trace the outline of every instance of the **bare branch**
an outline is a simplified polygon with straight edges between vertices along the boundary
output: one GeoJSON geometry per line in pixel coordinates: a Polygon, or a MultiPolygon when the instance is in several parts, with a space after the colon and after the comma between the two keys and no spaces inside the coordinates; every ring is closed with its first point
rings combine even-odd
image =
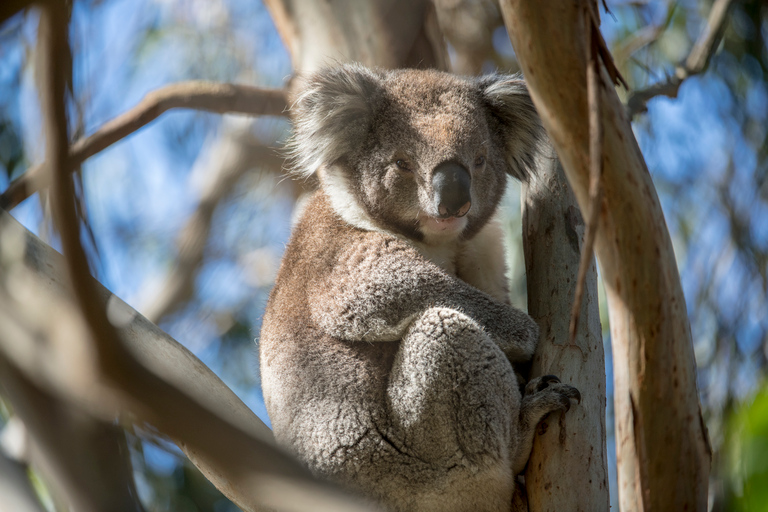
{"type": "Polygon", "coordinates": [[[617,62],[622,64],[636,52],[643,48],[656,42],[668,27],[673,18],[673,15],[677,6],[677,2],[671,2],[668,7],[667,13],[663,22],[657,25],[647,25],[638,30],[626,40],[616,47],[614,49],[613,53],[617,62]]]}
{"type": "Polygon", "coordinates": [[[308,73],[328,64],[332,60],[353,61],[366,65],[387,68],[408,67],[445,69],[447,65],[447,53],[442,37],[435,37],[437,30],[433,2],[425,0],[381,0],[365,4],[364,8],[351,8],[352,4],[329,2],[308,2],[301,0],[266,0],[265,4],[285,45],[290,52],[294,70],[300,73],[308,73]],[[375,34],[375,37],[355,37],[363,34],[375,34]]]}
{"type": "Polygon", "coordinates": [[[287,510],[285,500],[295,497],[310,500],[315,510],[358,510],[335,490],[309,478],[306,472],[291,458],[275,447],[269,430],[216,375],[188,350],[95,281],[101,308],[106,305],[110,321],[119,327],[119,338],[151,376],[127,391],[102,374],[94,364],[93,347],[86,328],[67,291],[63,260],[59,254],[26,230],[7,213],[0,211],[0,354],[38,386],[107,421],[117,416],[138,423],[145,421],[172,437],[213,484],[244,510],[257,510],[260,504],[269,503],[280,510],[287,510]],[[288,498],[279,495],[277,488],[288,489],[288,498]],[[141,393],[151,396],[142,404],[141,393]],[[168,393],[167,386],[171,386],[177,391],[168,393]],[[163,380],[162,384],[155,386],[154,380],[163,380]],[[180,403],[167,402],[178,398],[180,403]]]}
{"type": "MultiPolygon", "coordinates": [[[[235,113],[259,116],[263,115],[280,116],[287,116],[287,101],[285,91],[280,89],[266,89],[249,86],[198,81],[171,84],[150,92],[135,107],[114,119],[106,123],[93,134],[77,141],[71,146],[66,163],[67,170],[74,170],[85,160],[143,127],[167,111],[176,108],[192,109],[218,113],[235,113]]],[[[46,162],[32,168],[11,183],[0,197],[0,208],[11,209],[35,192],[48,186],[46,162]]]]}
{"type": "Polygon", "coordinates": [[[163,284],[145,307],[141,308],[147,318],[156,323],[163,317],[179,308],[192,294],[197,270],[201,262],[209,235],[213,216],[216,207],[223,198],[229,194],[240,178],[248,170],[265,164],[270,167],[281,168],[283,159],[278,156],[275,151],[262,145],[256,145],[242,135],[224,134],[225,139],[214,149],[217,153],[213,166],[209,173],[209,181],[202,193],[198,206],[183,228],[177,241],[178,253],[163,284]]]}
{"type": "Polygon", "coordinates": [[[493,31],[503,24],[496,3],[488,0],[477,1],[471,0],[438,0],[434,2],[441,30],[445,38],[451,45],[454,51],[453,72],[463,75],[476,75],[481,73],[483,65],[487,60],[497,56],[493,43],[493,31]]]}
{"type": "Polygon", "coordinates": [[[640,113],[647,111],[647,102],[654,97],[662,95],[672,98],[676,98],[681,84],[688,78],[703,72],[717,49],[723,33],[728,12],[733,0],[715,0],[706,24],[684,64],[676,68],[675,75],[671,77],[665,82],[655,84],[647,88],[634,91],[627,101],[626,109],[630,119],[640,113]]]}
{"type": "Polygon", "coordinates": [[[583,401],[566,415],[557,413],[550,416],[536,437],[525,474],[526,487],[530,512],[560,510],[607,511],[609,507],[605,414],[605,363],[597,293],[597,274],[594,259],[590,258],[577,335],[573,343],[568,343],[569,319],[567,313],[573,303],[580,248],[584,246],[584,222],[575,198],[553,148],[547,148],[547,152],[540,156],[535,177],[523,185],[523,238],[528,296],[528,312],[540,326],[540,337],[532,363],[531,375],[555,375],[580,390],[583,401]]]}

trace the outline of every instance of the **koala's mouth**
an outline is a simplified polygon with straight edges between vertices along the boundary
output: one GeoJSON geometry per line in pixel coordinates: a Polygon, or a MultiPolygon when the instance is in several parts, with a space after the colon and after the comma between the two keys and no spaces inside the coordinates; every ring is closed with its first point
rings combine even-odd
{"type": "Polygon", "coordinates": [[[466,226],[468,221],[466,216],[460,217],[451,217],[443,219],[433,217],[426,215],[421,215],[419,218],[419,225],[421,230],[424,235],[453,236],[460,234],[466,226]]]}

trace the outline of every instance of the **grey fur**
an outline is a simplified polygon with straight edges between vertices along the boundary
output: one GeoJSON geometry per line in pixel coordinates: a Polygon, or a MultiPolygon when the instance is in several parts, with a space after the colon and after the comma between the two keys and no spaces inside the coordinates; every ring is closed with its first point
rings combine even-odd
{"type": "Polygon", "coordinates": [[[579,392],[551,377],[532,382],[522,397],[511,362],[527,362],[533,355],[539,331],[530,317],[508,304],[502,242],[492,221],[508,175],[527,177],[542,131],[524,85],[518,78],[498,75],[474,80],[431,71],[375,71],[353,65],[324,70],[310,78],[294,106],[295,135],[293,146],[298,175],[319,174],[321,187],[306,207],[288,245],[264,318],[260,342],[261,372],[265,400],[277,440],[295,452],[315,472],[385,504],[390,510],[493,511],[510,510],[516,473],[525,467],[537,422],[552,410],[566,409],[579,392]],[[435,193],[431,188],[431,172],[446,160],[465,167],[471,175],[471,207],[467,216],[438,223],[435,193]]]}

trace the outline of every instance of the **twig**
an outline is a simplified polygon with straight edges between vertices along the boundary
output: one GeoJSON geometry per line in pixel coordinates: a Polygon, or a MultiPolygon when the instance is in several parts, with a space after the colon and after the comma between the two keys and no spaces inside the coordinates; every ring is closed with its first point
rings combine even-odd
{"type": "Polygon", "coordinates": [[[282,161],[273,150],[261,145],[253,145],[241,140],[224,142],[227,146],[216,160],[216,169],[211,170],[215,174],[203,192],[197,208],[189,218],[177,241],[178,253],[162,286],[146,307],[141,308],[146,317],[156,323],[163,317],[177,309],[192,293],[197,269],[202,261],[205,247],[207,242],[215,209],[218,204],[232,189],[246,170],[265,163],[281,169],[282,161]]]}
{"type": "Polygon", "coordinates": [[[588,217],[585,228],[585,237],[581,252],[577,277],[574,301],[572,306],[569,330],[569,343],[573,345],[576,337],[586,277],[593,255],[593,249],[602,201],[602,188],[601,184],[603,131],[600,104],[600,59],[601,55],[599,43],[600,35],[598,27],[590,21],[591,16],[587,12],[586,21],[588,27],[587,56],[587,95],[589,114],[589,136],[590,144],[589,148],[590,168],[589,204],[588,217]]]}
{"type": "Polygon", "coordinates": [[[669,4],[667,14],[663,22],[656,25],[648,25],[635,32],[635,34],[625,42],[618,47],[614,48],[613,54],[618,62],[622,63],[629,59],[634,53],[647,46],[656,42],[668,27],[672,20],[677,4],[676,2],[669,4]]]}
{"type": "MultiPolygon", "coordinates": [[[[287,107],[286,91],[279,89],[266,89],[249,86],[198,81],[171,84],[150,92],[133,108],[105,124],[94,133],[75,142],[70,149],[65,165],[70,171],[75,169],[85,160],[146,125],[170,109],[183,108],[219,113],[237,113],[257,116],[262,115],[285,116],[287,107]]],[[[49,173],[45,168],[47,164],[43,163],[32,168],[11,183],[0,197],[0,208],[9,210],[37,191],[48,186],[47,177],[49,173]]]]}
{"type": "Polygon", "coordinates": [[[702,73],[706,68],[711,58],[714,54],[721,40],[728,12],[733,0],[715,0],[711,10],[707,23],[683,65],[676,67],[674,76],[670,77],[666,82],[655,84],[647,88],[635,91],[630,96],[627,102],[626,109],[630,119],[640,113],[647,111],[647,102],[654,97],[661,95],[676,98],[680,87],[684,80],[692,76],[702,73]]]}

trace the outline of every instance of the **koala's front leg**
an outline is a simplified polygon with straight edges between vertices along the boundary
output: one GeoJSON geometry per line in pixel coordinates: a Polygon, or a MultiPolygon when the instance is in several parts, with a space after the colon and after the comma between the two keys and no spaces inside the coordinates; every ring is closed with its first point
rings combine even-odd
{"type": "Polygon", "coordinates": [[[415,320],[404,336],[392,368],[387,394],[393,438],[400,439],[404,446],[418,458],[444,470],[452,466],[485,466],[492,462],[508,464],[509,436],[517,419],[509,415],[520,408],[520,397],[513,369],[499,348],[473,319],[453,309],[435,307],[427,310],[415,320]]]}
{"type": "Polygon", "coordinates": [[[527,362],[533,356],[538,336],[538,327],[528,315],[483,293],[424,259],[413,247],[401,241],[376,234],[368,234],[367,238],[341,255],[337,269],[325,279],[318,282],[309,301],[313,318],[324,331],[335,337],[351,341],[397,341],[402,339],[410,325],[430,308],[441,307],[459,312],[474,320],[502,350],[512,362],[527,362]]]}
{"type": "Polygon", "coordinates": [[[520,410],[518,433],[518,438],[515,451],[512,455],[512,466],[515,476],[524,470],[529,458],[537,425],[546,415],[557,410],[562,410],[565,414],[570,408],[572,399],[581,402],[581,395],[576,388],[560,382],[559,378],[552,374],[532,379],[526,386],[520,410]]]}

